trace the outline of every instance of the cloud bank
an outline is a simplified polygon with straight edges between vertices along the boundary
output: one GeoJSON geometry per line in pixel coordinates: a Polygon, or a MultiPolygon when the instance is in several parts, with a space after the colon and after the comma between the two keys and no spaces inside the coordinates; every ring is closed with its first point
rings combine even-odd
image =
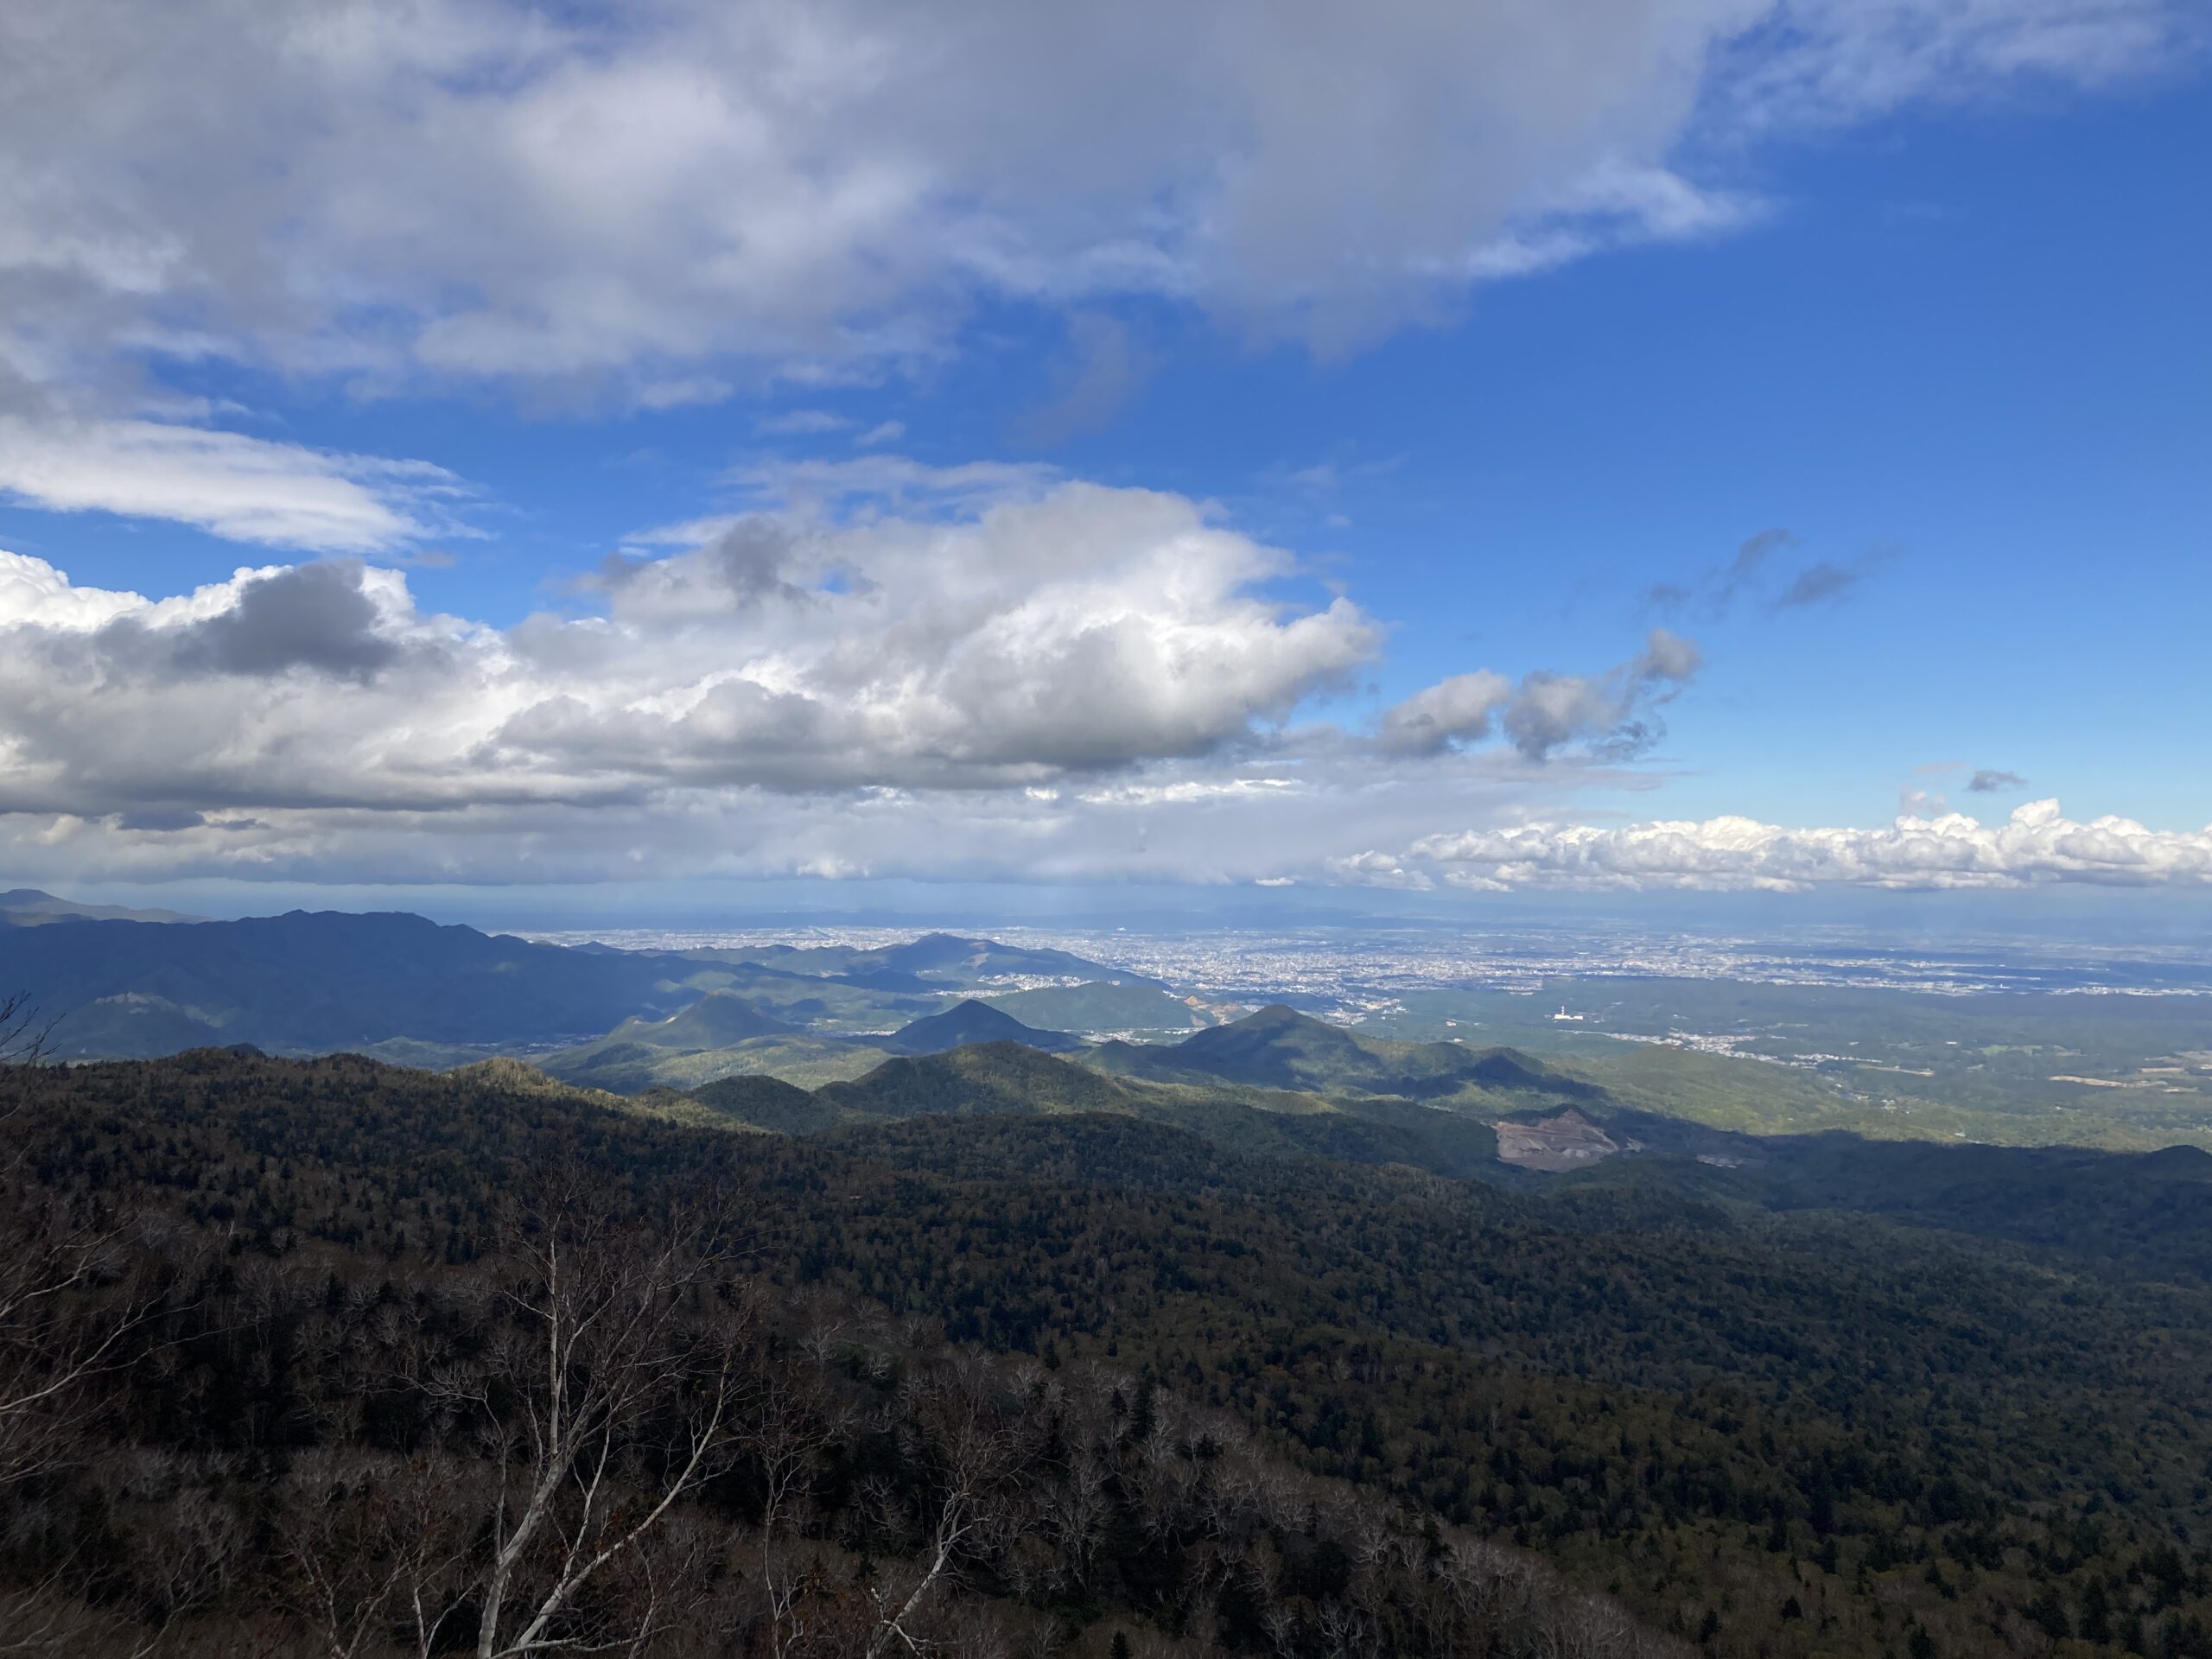
{"type": "Polygon", "coordinates": [[[2023,804],[2003,823],[1986,824],[1963,814],[1902,817],[1883,829],[1790,829],[1739,817],[1614,827],[1535,826],[1430,836],[1401,856],[1371,851],[1338,862],[1342,879],[1424,887],[1436,881],[1475,889],[1792,891],[1843,885],[1894,889],[2007,889],[2074,883],[2114,887],[2212,885],[2212,827],[2195,832],[2163,832],[2116,816],[2081,823],[2065,818],[2056,799],[2023,804]]]}
{"type": "MultiPolygon", "coordinates": [[[[1070,337],[1053,392],[1023,423],[1030,442],[1055,442],[1112,418],[1155,366],[1115,304],[1145,301],[1205,312],[1236,335],[1337,354],[1453,315],[1472,289],[1630,245],[1714,238],[1759,219],[1758,145],[1923,102],[1967,102],[2027,86],[2090,89],[2193,60],[2209,31],[2190,0],[1586,0],[1562,5],[1236,0],[1197,9],[1152,0],[1105,7],[696,0],[546,8],[526,0],[76,1],[0,10],[0,491],[35,506],[167,518],[251,544],[365,555],[451,531],[452,478],[421,463],[321,453],[233,432],[163,383],[209,365],[372,397],[493,390],[531,407],[664,409],[723,400],[782,381],[848,385],[941,365],[982,306],[1010,304],[1060,313],[1070,337]]],[[[1833,600],[1865,573],[1848,563],[1804,572],[1784,602],[1833,600]]],[[[783,434],[823,436],[841,416],[780,416],[783,434]]],[[[863,448],[899,435],[850,431],[863,448]]]]}
{"type": "Polygon", "coordinates": [[[1459,675],[1371,719],[1357,712],[1386,633],[1353,600],[1300,579],[1293,561],[1183,496],[1067,480],[1038,467],[932,469],[875,454],[756,481],[764,509],[650,531],[578,582],[571,604],[501,629],[419,609],[403,572],[353,559],[262,566],[168,599],[78,586],[42,560],[0,553],[0,830],[19,870],[278,872],[334,879],[597,880],[626,874],[945,872],[1055,880],[1147,871],[1166,880],[1249,880],[1313,871],[1364,824],[1413,836],[1488,791],[1605,771],[1699,666],[1695,645],[1661,629],[1628,661],[1600,674],[1459,675]]]}
{"type": "Polygon", "coordinates": [[[1198,303],[1255,333],[1340,350],[1439,314],[1478,280],[1525,273],[1624,243],[1713,236],[1758,214],[1739,160],[1760,137],[1867,119],[1914,101],[1967,101],[2024,84],[2087,88],[2170,66],[2202,45],[2202,13],[2182,0],[1596,0],[1556,6],[1247,0],[1197,9],[1149,0],[1109,7],[656,0],[607,9],[491,0],[172,5],[162,0],[83,0],[1,11],[0,365],[24,382],[83,383],[119,359],[229,359],[382,385],[428,378],[513,381],[547,397],[614,395],[651,408],[726,396],[734,383],[715,362],[765,368],[880,362],[936,353],[978,296],[1064,305],[1130,294],[1198,303]]]}
{"type": "MultiPolygon", "coordinates": [[[[1695,644],[1662,628],[1610,671],[1455,674],[1367,717],[1356,713],[1361,677],[1378,661],[1385,632],[1348,596],[1306,598],[1292,562],[1183,497],[1021,474],[1007,493],[973,507],[950,485],[925,508],[838,516],[804,503],[655,532],[663,550],[614,556],[581,584],[576,605],[499,628],[419,610],[403,573],[350,559],[243,569],[227,581],[164,599],[77,586],[41,560],[0,553],[0,849],[20,879],[148,879],[211,874],[353,881],[573,881],[718,875],[1339,883],[1418,890],[1940,888],[2212,885],[2212,830],[2168,833],[2118,817],[2074,822],[2045,799],[1989,824],[1949,810],[1872,830],[1791,828],[1738,817],[1605,827],[1526,821],[1579,786],[1649,787],[1655,779],[1624,766],[1701,664],[1695,644]]],[[[925,491],[927,471],[893,467],[902,488],[925,491]]]]}

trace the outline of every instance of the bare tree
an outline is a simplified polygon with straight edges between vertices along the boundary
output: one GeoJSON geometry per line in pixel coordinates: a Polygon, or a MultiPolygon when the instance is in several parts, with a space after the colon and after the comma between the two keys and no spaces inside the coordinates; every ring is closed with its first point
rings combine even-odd
{"type": "Polygon", "coordinates": [[[327,1659],[353,1659],[383,1651],[402,1628],[417,1655],[429,1653],[468,1574],[468,1546],[481,1510],[471,1507],[470,1470],[433,1457],[399,1459],[343,1450],[308,1452],[296,1461],[283,1529],[287,1549],[302,1582],[297,1608],[327,1659]]]}
{"type": "MultiPolygon", "coordinates": [[[[123,1279],[129,1265],[130,1224],[34,1179],[28,1145],[19,1128],[29,1099],[10,1079],[9,1099],[0,1109],[0,1136],[11,1148],[0,1162],[0,1489],[48,1469],[79,1427],[87,1408],[82,1385],[120,1359],[127,1338],[149,1318],[156,1302],[144,1287],[97,1304],[86,1293],[123,1279]]],[[[54,1021],[41,1021],[30,998],[20,992],[0,1000],[0,1074],[43,1063],[54,1021]]]]}
{"type": "Polygon", "coordinates": [[[123,1228],[86,1217],[64,1198],[35,1190],[16,1166],[0,1171],[0,1489],[50,1470],[69,1445],[90,1408],[82,1387],[119,1357],[128,1336],[149,1316],[151,1297],[127,1294],[114,1306],[88,1306],[84,1292],[124,1274],[123,1228]]]}
{"type": "Polygon", "coordinates": [[[444,1354],[426,1328],[376,1337],[454,1452],[410,1459],[334,1456],[304,1462],[293,1497],[303,1516],[325,1503],[329,1513],[304,1519],[292,1538],[302,1609],[329,1659],[352,1659],[401,1641],[421,1656],[447,1650],[471,1619],[478,1659],[516,1659],[552,1652],[643,1651],[689,1599],[702,1545],[677,1512],[736,1452],[756,1365],[754,1306],[729,1271],[734,1262],[713,1204],[689,1205],[652,1223],[625,1214],[588,1174],[571,1166],[543,1178],[533,1202],[510,1210],[476,1297],[494,1334],[480,1352],[444,1354]]]}
{"type": "Polygon", "coordinates": [[[27,993],[16,992],[0,998],[0,1065],[35,1065],[42,1062],[57,1019],[38,1020],[38,1007],[27,993]]]}
{"type": "Polygon", "coordinates": [[[813,1633],[808,1627],[804,1605],[809,1586],[819,1577],[818,1567],[806,1560],[793,1534],[807,1499],[816,1463],[822,1454],[849,1432],[848,1416],[818,1391],[794,1385],[810,1381],[813,1374],[803,1371],[772,1379],[761,1395],[749,1440],[764,1490],[759,1541],[761,1580],[769,1622],[769,1650],[773,1659],[804,1651],[813,1633]]]}
{"type": "MultiPolygon", "coordinates": [[[[475,1413],[498,1463],[488,1559],[473,1588],[479,1659],[510,1659],[575,1645],[579,1599],[613,1568],[628,1569],[675,1507],[722,1467],[733,1447],[754,1322],[750,1308],[728,1296],[730,1256],[712,1211],[697,1207],[650,1230],[607,1205],[587,1174],[570,1167],[550,1178],[537,1203],[516,1213],[505,1230],[506,1260],[520,1274],[501,1292],[516,1324],[484,1366],[450,1370],[436,1381],[440,1395],[475,1413]]],[[[631,1610],[620,1644],[634,1646],[657,1624],[662,1610],[647,1573],[645,1605],[631,1610]]]]}
{"type": "Polygon", "coordinates": [[[995,1505],[1001,1488],[1018,1464],[1017,1439],[996,1420],[985,1392],[990,1384],[988,1370],[963,1367],[926,1385],[916,1402],[915,1415],[934,1429],[940,1468],[934,1517],[925,1548],[923,1565],[909,1584],[887,1578],[868,1587],[875,1606],[876,1625],[864,1652],[868,1659],[894,1651],[926,1651],[912,1626],[936,1588],[951,1575],[960,1554],[1004,1517],[995,1505]]]}

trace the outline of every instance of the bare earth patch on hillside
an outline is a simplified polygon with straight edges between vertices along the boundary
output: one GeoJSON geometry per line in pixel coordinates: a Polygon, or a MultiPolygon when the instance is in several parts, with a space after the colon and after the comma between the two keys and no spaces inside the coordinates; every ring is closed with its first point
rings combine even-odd
{"type": "Polygon", "coordinates": [[[1496,1124],[1499,1161],[1521,1167],[1546,1172],[1561,1172],[1586,1166],[1622,1150],[1619,1145],[1581,1113],[1570,1108],[1550,1117],[1527,1122],[1501,1121],[1496,1124]]]}

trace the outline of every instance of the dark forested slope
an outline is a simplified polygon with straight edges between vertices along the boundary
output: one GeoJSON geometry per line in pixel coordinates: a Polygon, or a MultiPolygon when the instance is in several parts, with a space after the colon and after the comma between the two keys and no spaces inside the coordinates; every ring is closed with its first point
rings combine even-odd
{"type": "Polygon", "coordinates": [[[0,931],[0,983],[26,990],[48,1017],[58,1017],[53,1051],[61,1056],[168,1052],[181,1040],[253,1044],[275,1051],[308,1052],[359,1047],[397,1036],[432,1043],[494,1044],[573,1038],[602,1033],[643,1008],[669,1012],[691,999],[669,985],[672,959],[642,954],[570,950],[435,923],[411,915],[295,912],[277,917],[192,924],[98,920],[0,931]]]}
{"type": "MultiPolygon", "coordinates": [[[[951,1340],[1031,1357],[1052,1376],[1105,1364],[1236,1421],[1302,1466],[1553,1559],[1589,1588],[1613,1590],[1649,1623],[1726,1654],[2037,1651],[2063,1631],[2080,1652],[2204,1653],[2212,1301],[2202,1289],[2070,1268],[2063,1257],[1857,1217],[1777,1216],[1719,1195],[1593,1184],[1541,1195],[1305,1157],[1243,1154],[1173,1126],[1118,1115],[913,1117],[853,1124],[805,1141],[669,1127],[493,1074],[440,1078],[341,1060],[299,1065],[207,1055],[10,1078],[29,1096],[15,1122],[34,1185],[109,1207],[162,1210],[216,1240],[230,1286],[276,1268],[413,1282],[472,1270],[498,1243],[502,1205],[556,1147],[582,1160],[600,1192],[645,1207],[702,1189],[727,1195],[745,1219],[752,1265],[779,1306],[816,1296],[939,1325],[951,1340]]],[[[1156,1634],[1179,1615],[1116,1601],[1156,1634]]],[[[1287,1651],[1329,1652],[1317,1622],[1287,1651]]],[[[1258,1623],[1227,1645],[1264,1646],[1258,1623]]]]}

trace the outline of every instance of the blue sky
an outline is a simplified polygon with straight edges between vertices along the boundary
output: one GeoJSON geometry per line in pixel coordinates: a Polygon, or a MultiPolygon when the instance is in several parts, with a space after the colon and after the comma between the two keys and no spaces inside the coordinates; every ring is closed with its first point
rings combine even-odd
{"type": "MultiPolygon", "coordinates": [[[[989,262],[953,207],[918,207],[809,279],[865,298],[817,307],[784,253],[717,286],[597,261],[582,196],[528,220],[538,266],[442,265],[435,216],[385,243],[232,198],[238,135],[194,130],[210,158],[166,225],[127,194],[131,123],[158,99],[121,89],[124,133],[61,180],[113,213],[57,227],[25,208],[13,243],[93,245],[77,277],[0,251],[25,301],[0,405],[0,547],[80,589],[202,600],[131,614],[168,655],[179,711],[160,765],[131,771],[97,718],[129,673],[107,666],[19,710],[1,828],[25,877],[79,885],[189,880],[497,885],[510,838],[555,881],[906,878],[1058,882],[1138,879],[1392,887],[1881,884],[2212,880],[2201,641],[2212,593],[2210,199],[2190,158],[2212,154],[2212,99],[2189,12],[2035,3],[1973,12],[1928,0],[1893,39],[1816,5],[1715,20],[1646,7],[1705,54],[1686,92],[1668,54],[1630,73],[1570,33],[1566,95],[1591,130],[1554,130],[1480,76],[1438,85],[1481,118],[1411,165],[1395,126],[1345,96],[1346,178],[1314,180],[1311,215],[1378,227],[1371,259],[1313,258],[1294,175],[1284,207],[1225,194],[1171,235],[1154,222],[1214,173],[1205,127],[1160,157],[1130,133],[1065,134],[1019,101],[1001,119],[1040,149],[1033,175],[1007,182],[956,145],[934,160],[993,210],[989,262]],[[1008,680],[984,638],[979,692],[931,691],[963,735],[886,738],[885,680],[840,708],[822,664],[892,649],[899,607],[938,592],[925,562],[861,617],[874,525],[928,535],[1043,500],[1019,535],[989,537],[994,604],[1131,610],[1130,637],[1176,638],[1191,681],[1136,734],[1092,728],[1077,645],[1008,680]],[[824,769],[751,727],[664,734],[684,764],[635,766],[667,711],[777,650],[777,628],[756,617],[717,646],[682,573],[748,514],[812,555],[836,622],[809,665],[744,671],[855,756],[824,769]],[[1474,847],[1468,836],[1742,817],[1783,831],[1868,831],[1956,809],[1987,823],[2050,797],[2072,826],[2113,814],[2154,838],[2114,855],[2024,833],[2021,847],[1800,842],[1673,860],[1474,847]],[[1109,550],[1077,594],[1022,588],[1091,525],[1065,493],[1154,493],[1236,540],[1192,612],[1156,589],[1176,555],[1109,550]],[[251,603],[234,569],[335,559],[364,633],[352,645],[187,639],[251,603]],[[454,653],[510,652],[544,612],[567,620],[569,643],[496,678],[506,722],[458,737],[457,714],[422,715],[452,746],[407,791],[373,781],[411,767],[362,735],[450,697],[454,653]],[[151,499],[128,482],[149,421],[160,439],[228,432],[245,443],[151,499]],[[652,663],[674,628],[699,666],[682,684],[579,664],[575,631],[609,626],[652,663]],[[1453,238],[1484,256],[1578,237],[1528,275],[1411,282],[1453,238]],[[1392,743],[1392,714],[1457,681],[1476,711],[1425,747],[1392,743]],[[114,252],[115,223],[166,249],[238,224],[262,261],[114,252]],[[1571,681],[1580,700],[1536,738],[1513,724],[1534,675],[1571,681]],[[301,469],[340,491],[338,531],[283,506],[301,469]],[[1491,210],[1385,200],[1408,172],[1436,194],[1570,205],[1491,210]],[[95,451],[122,431],[111,472],[55,482],[55,454],[95,451]],[[618,551],[667,574],[651,605],[641,583],[594,575],[618,551]],[[524,742],[513,721],[556,703],[575,721],[524,742]],[[1200,234],[1242,211],[1261,227],[1224,252],[1200,234]],[[1089,177],[1117,145],[1147,194],[1089,177]],[[285,767],[327,731],[330,761],[310,779],[285,767]],[[1656,627],[1697,660],[1653,671],[1656,627]],[[1249,684],[1207,664],[1221,627],[1249,684]],[[429,463],[442,473],[390,473],[335,456],[429,463]],[[236,496],[274,483],[280,505],[258,517],[236,496]],[[1745,544],[1769,551],[1724,600],[1745,544]],[[274,696],[290,723],[245,736],[274,696]],[[1027,735],[969,741],[1001,718],[1027,735]]],[[[576,94],[639,145],[652,179],[700,137],[615,81],[576,94]]],[[[1220,46],[1265,130],[1276,58],[1302,68],[1296,23],[1220,46]]],[[[320,156],[334,201],[397,192],[362,145],[320,156]]],[[[252,627],[327,632],[327,584],[253,610],[252,627]]],[[[906,162],[895,122],[880,145],[840,134],[854,175],[906,162]]],[[[451,7],[449,78],[501,7],[451,7]]],[[[1369,67],[1384,94],[1413,72],[1387,40],[1369,67]]],[[[475,119],[500,114],[471,81],[443,89],[475,119]]],[[[16,625],[65,632],[51,595],[16,625]]],[[[565,44],[517,72],[558,81],[565,44]]],[[[118,626],[104,600],[67,626],[118,626]]]]}

